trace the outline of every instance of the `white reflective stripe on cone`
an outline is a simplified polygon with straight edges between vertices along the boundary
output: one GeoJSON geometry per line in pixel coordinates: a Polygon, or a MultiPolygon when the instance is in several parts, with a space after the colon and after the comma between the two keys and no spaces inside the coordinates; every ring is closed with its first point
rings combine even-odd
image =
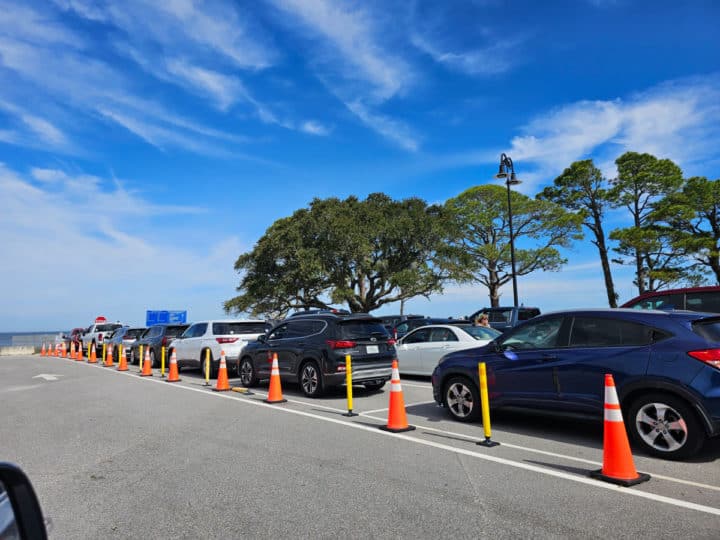
{"type": "Polygon", "coordinates": [[[614,409],[606,408],[605,410],[604,417],[605,421],[614,422],[623,422],[622,413],[620,409],[614,409]]]}
{"type": "Polygon", "coordinates": [[[619,405],[619,402],[615,386],[605,386],[605,404],[619,405]]]}
{"type": "Polygon", "coordinates": [[[391,392],[398,392],[402,391],[401,388],[401,384],[398,382],[392,382],[391,385],[391,392]]]}

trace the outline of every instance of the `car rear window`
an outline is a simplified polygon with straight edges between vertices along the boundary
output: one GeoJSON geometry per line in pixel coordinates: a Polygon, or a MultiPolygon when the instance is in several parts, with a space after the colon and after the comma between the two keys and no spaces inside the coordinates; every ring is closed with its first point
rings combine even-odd
{"type": "Polygon", "coordinates": [[[126,333],[124,337],[127,339],[131,339],[136,338],[140,336],[144,333],[146,329],[144,328],[132,328],[134,329],[129,329],[126,333]]]}
{"type": "Polygon", "coordinates": [[[487,312],[489,319],[489,323],[498,323],[509,324],[512,319],[512,309],[507,309],[505,310],[490,310],[487,312]]]}
{"type": "Polygon", "coordinates": [[[109,332],[122,327],[122,325],[118,324],[102,324],[96,326],[96,331],[99,332],[109,332]]]}
{"type": "Polygon", "coordinates": [[[166,328],[166,335],[169,337],[178,337],[189,327],[186,325],[183,326],[170,326],[166,328]]]}
{"type": "Polygon", "coordinates": [[[372,337],[386,340],[389,336],[387,330],[380,320],[354,320],[352,321],[343,321],[338,324],[338,333],[340,339],[368,339],[372,337]]]}
{"type": "Polygon", "coordinates": [[[214,335],[252,334],[263,334],[265,331],[265,322],[232,322],[230,323],[220,322],[218,323],[213,323],[212,329],[214,335]]]}
{"type": "Polygon", "coordinates": [[[694,333],[711,342],[720,342],[720,319],[716,318],[711,319],[703,319],[697,320],[692,323],[692,329],[694,333]]]}

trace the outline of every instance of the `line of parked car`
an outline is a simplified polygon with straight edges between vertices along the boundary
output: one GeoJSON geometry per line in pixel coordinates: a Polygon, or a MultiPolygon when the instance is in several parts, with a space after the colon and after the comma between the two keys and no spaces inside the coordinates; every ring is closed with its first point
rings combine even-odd
{"type": "Polygon", "coordinates": [[[90,336],[107,344],[124,344],[132,363],[140,362],[140,347],[148,351],[154,367],[158,367],[163,346],[167,352],[166,361],[175,352],[179,369],[203,368],[207,354],[211,360],[211,377],[217,374],[221,350],[225,352],[228,369],[245,387],[253,387],[270,378],[270,358],[277,353],[281,380],[298,385],[305,396],[318,397],[330,388],[345,385],[348,354],[352,360],[352,383],[377,392],[390,380],[392,359],[397,358],[403,375],[431,375],[434,400],[455,420],[465,422],[480,419],[478,362],[486,362],[492,408],[516,408],[544,414],[578,414],[602,419],[604,400],[604,374],[613,374],[631,440],[651,454],[670,459],[686,458],[698,452],[708,438],[720,436],[720,314],[672,310],[645,310],[642,302],[629,309],[569,310],[543,314],[536,307],[485,308],[491,327],[473,325],[475,315],[461,319],[441,319],[413,315],[376,317],[368,314],[353,314],[339,310],[313,310],[296,313],[281,321],[245,320],[215,320],[137,328],[117,324],[109,335],[84,331],[80,339],[90,336]]]}

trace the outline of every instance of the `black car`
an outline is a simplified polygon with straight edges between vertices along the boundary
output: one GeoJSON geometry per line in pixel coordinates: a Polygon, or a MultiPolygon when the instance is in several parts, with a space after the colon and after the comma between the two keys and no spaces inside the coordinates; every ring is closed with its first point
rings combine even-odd
{"type": "Polygon", "coordinates": [[[350,355],[352,360],[352,381],[371,390],[379,390],[390,379],[392,360],[397,357],[394,342],[379,319],[366,314],[339,315],[327,313],[319,313],[312,315],[295,316],[274,327],[270,332],[244,347],[240,354],[239,376],[243,385],[249,387],[256,386],[259,380],[269,379],[271,366],[270,360],[273,354],[277,354],[281,379],[298,383],[306,396],[313,397],[320,396],[326,388],[344,385],[346,381],[346,355],[350,355]]]}
{"type": "MultiPolygon", "coordinates": [[[[131,363],[138,363],[140,346],[143,345],[143,356],[149,347],[150,360],[153,368],[160,367],[162,349],[164,346],[167,354],[167,347],[171,341],[181,335],[191,325],[187,324],[160,324],[149,327],[142,336],[133,344],[130,355],[131,363]]],[[[166,356],[165,362],[167,367],[170,359],[166,356]]]]}

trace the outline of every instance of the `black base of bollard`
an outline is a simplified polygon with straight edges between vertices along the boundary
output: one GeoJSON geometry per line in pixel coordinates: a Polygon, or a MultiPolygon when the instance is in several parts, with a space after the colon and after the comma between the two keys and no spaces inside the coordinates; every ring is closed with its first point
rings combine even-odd
{"type": "Polygon", "coordinates": [[[358,413],[354,413],[352,410],[348,410],[348,412],[347,413],[343,413],[342,415],[348,417],[352,417],[359,416],[359,414],[358,413]]]}
{"type": "Polygon", "coordinates": [[[501,444],[499,442],[495,442],[493,441],[488,437],[486,437],[486,439],[482,441],[477,442],[476,444],[481,446],[488,447],[493,447],[498,446],[501,444]]]}

